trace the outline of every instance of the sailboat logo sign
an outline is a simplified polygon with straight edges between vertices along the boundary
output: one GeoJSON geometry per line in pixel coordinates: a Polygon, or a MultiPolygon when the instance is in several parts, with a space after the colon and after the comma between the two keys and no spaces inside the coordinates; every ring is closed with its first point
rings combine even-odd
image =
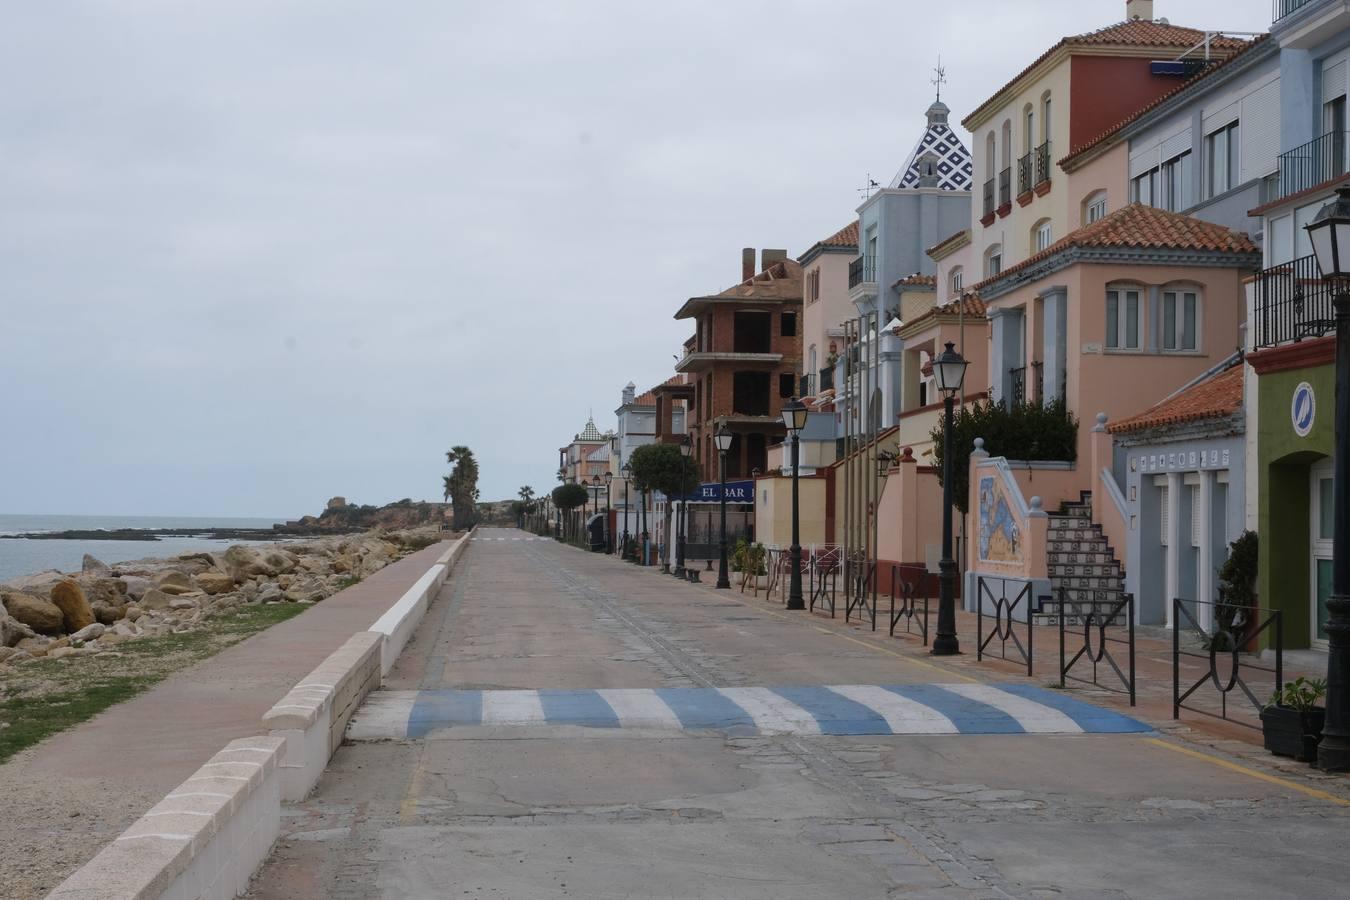
{"type": "Polygon", "coordinates": [[[1312,429],[1315,418],[1315,397],[1312,386],[1306,382],[1301,382],[1294,390],[1291,407],[1291,418],[1294,430],[1299,437],[1306,437],[1312,429]]]}

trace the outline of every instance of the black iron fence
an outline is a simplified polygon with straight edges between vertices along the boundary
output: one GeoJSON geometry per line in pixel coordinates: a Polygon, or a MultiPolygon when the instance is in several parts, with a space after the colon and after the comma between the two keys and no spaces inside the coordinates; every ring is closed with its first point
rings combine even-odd
{"type": "Polygon", "coordinates": [[[856,258],[849,263],[849,278],[848,285],[850,289],[862,283],[875,282],[876,278],[875,266],[876,260],[875,255],[864,255],[856,258]]]}
{"type": "Polygon", "coordinates": [[[1241,608],[1222,604],[1174,598],[1172,602],[1173,646],[1173,718],[1178,720],[1182,709],[1252,727],[1259,727],[1229,716],[1228,696],[1236,690],[1241,701],[1259,715],[1267,700],[1283,687],[1283,633],[1281,611],[1262,608],[1241,608]],[[1207,671],[1196,681],[1183,689],[1181,678],[1181,661],[1185,658],[1196,658],[1207,661],[1207,671]],[[1218,712],[1187,704],[1187,700],[1201,699],[1200,689],[1209,684],[1218,695],[1218,712]],[[1263,665],[1256,651],[1264,635],[1272,643],[1273,665],[1263,665]],[[1211,622],[1206,628],[1198,621],[1198,610],[1209,609],[1211,622]],[[1198,644],[1198,650],[1183,644],[1198,644]]]}
{"type": "Polygon", "coordinates": [[[1278,161],[1278,196],[1273,200],[1313,188],[1346,174],[1346,156],[1347,144],[1345,132],[1336,131],[1325,134],[1305,144],[1280,154],[1278,161]]]}
{"type": "Polygon", "coordinates": [[[995,211],[995,203],[996,179],[988,179],[983,186],[983,216],[988,217],[993,215],[995,211]]]}
{"type": "Polygon", "coordinates": [[[1035,149],[1035,185],[1038,186],[1051,181],[1051,164],[1050,153],[1051,149],[1050,142],[1046,141],[1035,149]]]}
{"type": "Polygon", "coordinates": [[[809,596],[808,610],[814,612],[818,605],[823,609],[828,606],[831,618],[835,618],[836,608],[837,580],[839,572],[839,564],[837,555],[831,554],[827,556],[814,556],[810,559],[807,571],[809,596]]]}
{"type": "Polygon", "coordinates": [[[1263,269],[1256,275],[1253,330],[1254,347],[1259,348],[1324,335],[1335,328],[1331,285],[1323,279],[1314,256],[1310,255],[1263,269]]]}
{"type": "Polygon", "coordinates": [[[872,594],[877,567],[877,560],[863,559],[848,559],[845,564],[846,590],[846,602],[845,621],[849,622],[855,612],[861,622],[866,617],[870,618],[872,630],[876,630],[876,612],[872,594]]]}
{"type": "Polygon", "coordinates": [[[929,644],[929,604],[932,593],[931,578],[925,567],[893,564],[892,568],[889,615],[889,634],[894,637],[899,624],[903,619],[905,634],[920,633],[924,647],[929,644]]]}
{"type": "Polygon", "coordinates": [[[1015,653],[1015,659],[1025,663],[1027,675],[1033,675],[1034,637],[1031,610],[1031,585],[1029,581],[1016,580],[1012,583],[1021,588],[1014,593],[1012,600],[1008,598],[1008,579],[979,575],[977,579],[976,597],[977,617],[977,662],[987,655],[993,655],[987,648],[996,638],[999,643],[999,659],[1009,659],[1009,643],[1015,653]],[[986,600],[993,606],[992,630],[985,634],[986,600]],[[1019,625],[1025,630],[1025,644],[1017,632],[1019,625]],[[1018,622],[1016,616],[1019,611],[1024,615],[1025,623],[1018,622]]]}
{"type": "Polygon", "coordinates": [[[1273,20],[1277,21],[1305,6],[1315,0],[1274,0],[1272,16],[1273,20]]]}
{"type": "Polygon", "coordinates": [[[1033,153],[1029,152],[1017,160],[1018,180],[1018,196],[1031,192],[1035,183],[1033,179],[1033,153]]]}
{"type": "Polygon", "coordinates": [[[1002,169],[998,176],[999,188],[999,208],[1006,207],[1011,204],[1011,167],[1002,169]]]}
{"type": "Polygon", "coordinates": [[[1136,680],[1135,607],[1133,594],[1124,594],[1119,602],[1104,611],[1098,611],[1096,607],[1083,619],[1081,643],[1071,657],[1067,656],[1070,645],[1066,623],[1067,591],[1060,587],[1057,598],[1059,640],[1060,688],[1065,687],[1068,680],[1088,683],[1106,690],[1122,691],[1128,694],[1131,706],[1136,705],[1136,680]],[[1099,677],[1106,669],[1113,673],[1116,678],[1104,684],[1099,677]],[[1083,673],[1090,667],[1090,679],[1075,671],[1081,662],[1083,673]],[[1125,654],[1124,667],[1116,657],[1117,652],[1125,654]]]}
{"type": "Polygon", "coordinates": [[[1027,373],[1026,366],[1009,368],[1010,384],[1010,399],[1014,406],[1025,404],[1028,399],[1026,389],[1026,377],[1027,373]]]}

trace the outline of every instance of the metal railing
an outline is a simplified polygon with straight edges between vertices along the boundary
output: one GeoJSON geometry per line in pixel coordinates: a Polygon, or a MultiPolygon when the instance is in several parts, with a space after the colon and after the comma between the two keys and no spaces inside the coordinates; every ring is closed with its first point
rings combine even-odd
{"type": "Polygon", "coordinates": [[[873,559],[859,559],[846,560],[846,604],[845,621],[849,623],[853,614],[857,613],[859,621],[863,621],[865,615],[870,621],[872,631],[876,630],[876,610],[872,598],[877,568],[877,561],[873,559]]]}
{"type": "Polygon", "coordinates": [[[850,289],[861,283],[875,282],[876,278],[875,269],[876,258],[872,255],[864,255],[856,258],[849,264],[849,276],[848,285],[850,289]]]}
{"type": "Polygon", "coordinates": [[[1313,188],[1346,174],[1347,170],[1346,160],[1347,142],[1345,132],[1329,132],[1305,144],[1280,154],[1278,158],[1278,196],[1271,199],[1276,199],[1313,188]]]}
{"type": "Polygon", "coordinates": [[[1012,644],[1019,660],[1025,663],[1027,676],[1033,675],[1034,646],[1034,631],[1031,606],[1031,582],[1015,581],[1022,586],[1011,600],[1007,597],[1008,579],[981,576],[977,576],[977,661],[981,661],[988,652],[986,648],[997,637],[999,641],[999,659],[1008,659],[1008,643],[1012,644]],[[986,598],[994,607],[992,630],[986,635],[984,629],[986,615],[984,611],[986,598]],[[1017,634],[1015,614],[1020,610],[1025,615],[1025,645],[1017,634]],[[993,582],[999,582],[998,597],[994,597],[993,582]]]}
{"type": "Polygon", "coordinates": [[[836,610],[835,601],[837,590],[837,579],[839,571],[839,560],[838,553],[825,556],[813,556],[807,569],[809,592],[808,610],[814,612],[818,605],[823,608],[828,604],[830,617],[834,619],[836,610]]]}
{"type": "Polygon", "coordinates": [[[819,389],[822,391],[832,389],[834,385],[834,368],[831,366],[820,370],[819,375],[819,389]]]}
{"type": "Polygon", "coordinates": [[[916,627],[925,647],[929,642],[929,602],[932,595],[932,578],[925,567],[893,564],[892,569],[889,618],[890,623],[889,632],[893,637],[902,618],[905,623],[905,634],[913,634],[916,627]],[[901,601],[897,609],[897,596],[901,601]]]}
{"type": "Polygon", "coordinates": [[[1026,366],[1009,368],[1010,384],[1010,398],[1013,406],[1022,405],[1028,402],[1026,378],[1027,371],[1026,366]]]}
{"type": "Polygon", "coordinates": [[[1277,21],[1291,14],[1316,0],[1274,0],[1273,5],[1272,20],[1277,21]]]}
{"type": "Polygon", "coordinates": [[[988,217],[993,215],[995,211],[995,190],[996,180],[991,178],[984,183],[983,190],[983,216],[988,217]]]}
{"type": "Polygon", "coordinates": [[[1051,181],[1051,163],[1050,154],[1051,146],[1048,140],[1035,149],[1035,185],[1038,186],[1051,181]]]}
{"type": "Polygon", "coordinates": [[[1011,167],[1003,169],[998,175],[999,188],[999,208],[1008,207],[1011,203],[1011,167]]]}
{"type": "Polygon", "coordinates": [[[1253,347],[1257,349],[1324,335],[1335,328],[1331,285],[1322,278],[1314,256],[1310,255],[1261,270],[1255,278],[1255,299],[1253,315],[1253,347]]]}
{"type": "Polygon", "coordinates": [[[1248,682],[1251,673],[1273,675],[1273,694],[1283,687],[1282,611],[1263,608],[1240,608],[1203,601],[1189,601],[1174,597],[1172,603],[1173,647],[1173,718],[1178,720],[1182,709],[1230,721],[1249,727],[1260,727],[1229,717],[1228,695],[1237,688],[1258,715],[1265,705],[1248,682]],[[1263,666],[1243,657],[1244,650],[1255,647],[1260,636],[1268,632],[1273,639],[1274,666],[1263,666]],[[1181,687],[1181,660],[1186,657],[1204,659],[1208,664],[1208,671],[1183,691],[1181,687]],[[1219,713],[1185,704],[1208,681],[1219,694],[1219,713]],[[1211,618],[1218,619],[1218,626],[1202,627],[1189,607],[1203,607],[1212,609],[1211,618]],[[1182,632],[1199,639],[1202,650],[1182,649],[1182,632]],[[1228,669],[1225,677],[1220,677],[1220,657],[1226,658],[1228,669]]]}
{"type": "Polygon", "coordinates": [[[1017,161],[1018,178],[1018,196],[1031,192],[1034,186],[1033,175],[1033,152],[1028,152],[1017,161]]]}
{"type": "Polygon", "coordinates": [[[1067,647],[1066,618],[1065,609],[1068,604],[1066,589],[1060,587],[1057,600],[1058,613],[1060,672],[1060,687],[1064,688],[1068,679],[1091,684],[1105,690],[1121,690],[1099,682],[1099,666],[1104,663],[1115,675],[1129,697],[1131,706],[1136,706],[1136,653],[1134,599],[1132,594],[1124,594],[1120,601],[1104,613],[1098,613],[1095,607],[1084,619],[1082,626],[1082,644],[1071,658],[1066,659],[1067,647]],[[1127,647],[1126,673],[1111,652],[1112,645],[1127,647]],[[1086,679],[1072,674],[1076,665],[1085,659],[1091,666],[1091,678],[1086,679]]]}

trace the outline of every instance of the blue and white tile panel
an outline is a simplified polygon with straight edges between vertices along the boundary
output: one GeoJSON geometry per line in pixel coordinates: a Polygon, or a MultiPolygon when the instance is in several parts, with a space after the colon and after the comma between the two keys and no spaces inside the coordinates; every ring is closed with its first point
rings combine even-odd
{"type": "Polygon", "coordinates": [[[416,739],[438,730],[477,726],[513,727],[574,726],[603,729],[625,728],[746,735],[1061,734],[1145,732],[1153,730],[1141,722],[1058,693],[1023,684],[908,684],[758,687],[570,690],[458,690],[382,691],[373,693],[352,721],[347,736],[353,740],[416,739]]]}

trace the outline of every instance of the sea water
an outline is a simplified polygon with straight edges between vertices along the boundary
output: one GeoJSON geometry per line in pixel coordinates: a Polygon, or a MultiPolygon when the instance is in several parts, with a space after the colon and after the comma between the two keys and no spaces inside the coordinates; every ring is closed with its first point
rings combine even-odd
{"type": "MultiPolygon", "coordinates": [[[[146,558],[170,557],[186,552],[220,550],[236,542],[191,536],[174,536],[152,541],[0,539],[0,582],[49,569],[56,569],[67,572],[79,571],[84,554],[89,554],[108,564],[146,558]]],[[[273,524],[286,521],[280,518],[48,515],[16,515],[0,514],[0,535],[73,530],[255,528],[269,529],[273,524]]]]}

